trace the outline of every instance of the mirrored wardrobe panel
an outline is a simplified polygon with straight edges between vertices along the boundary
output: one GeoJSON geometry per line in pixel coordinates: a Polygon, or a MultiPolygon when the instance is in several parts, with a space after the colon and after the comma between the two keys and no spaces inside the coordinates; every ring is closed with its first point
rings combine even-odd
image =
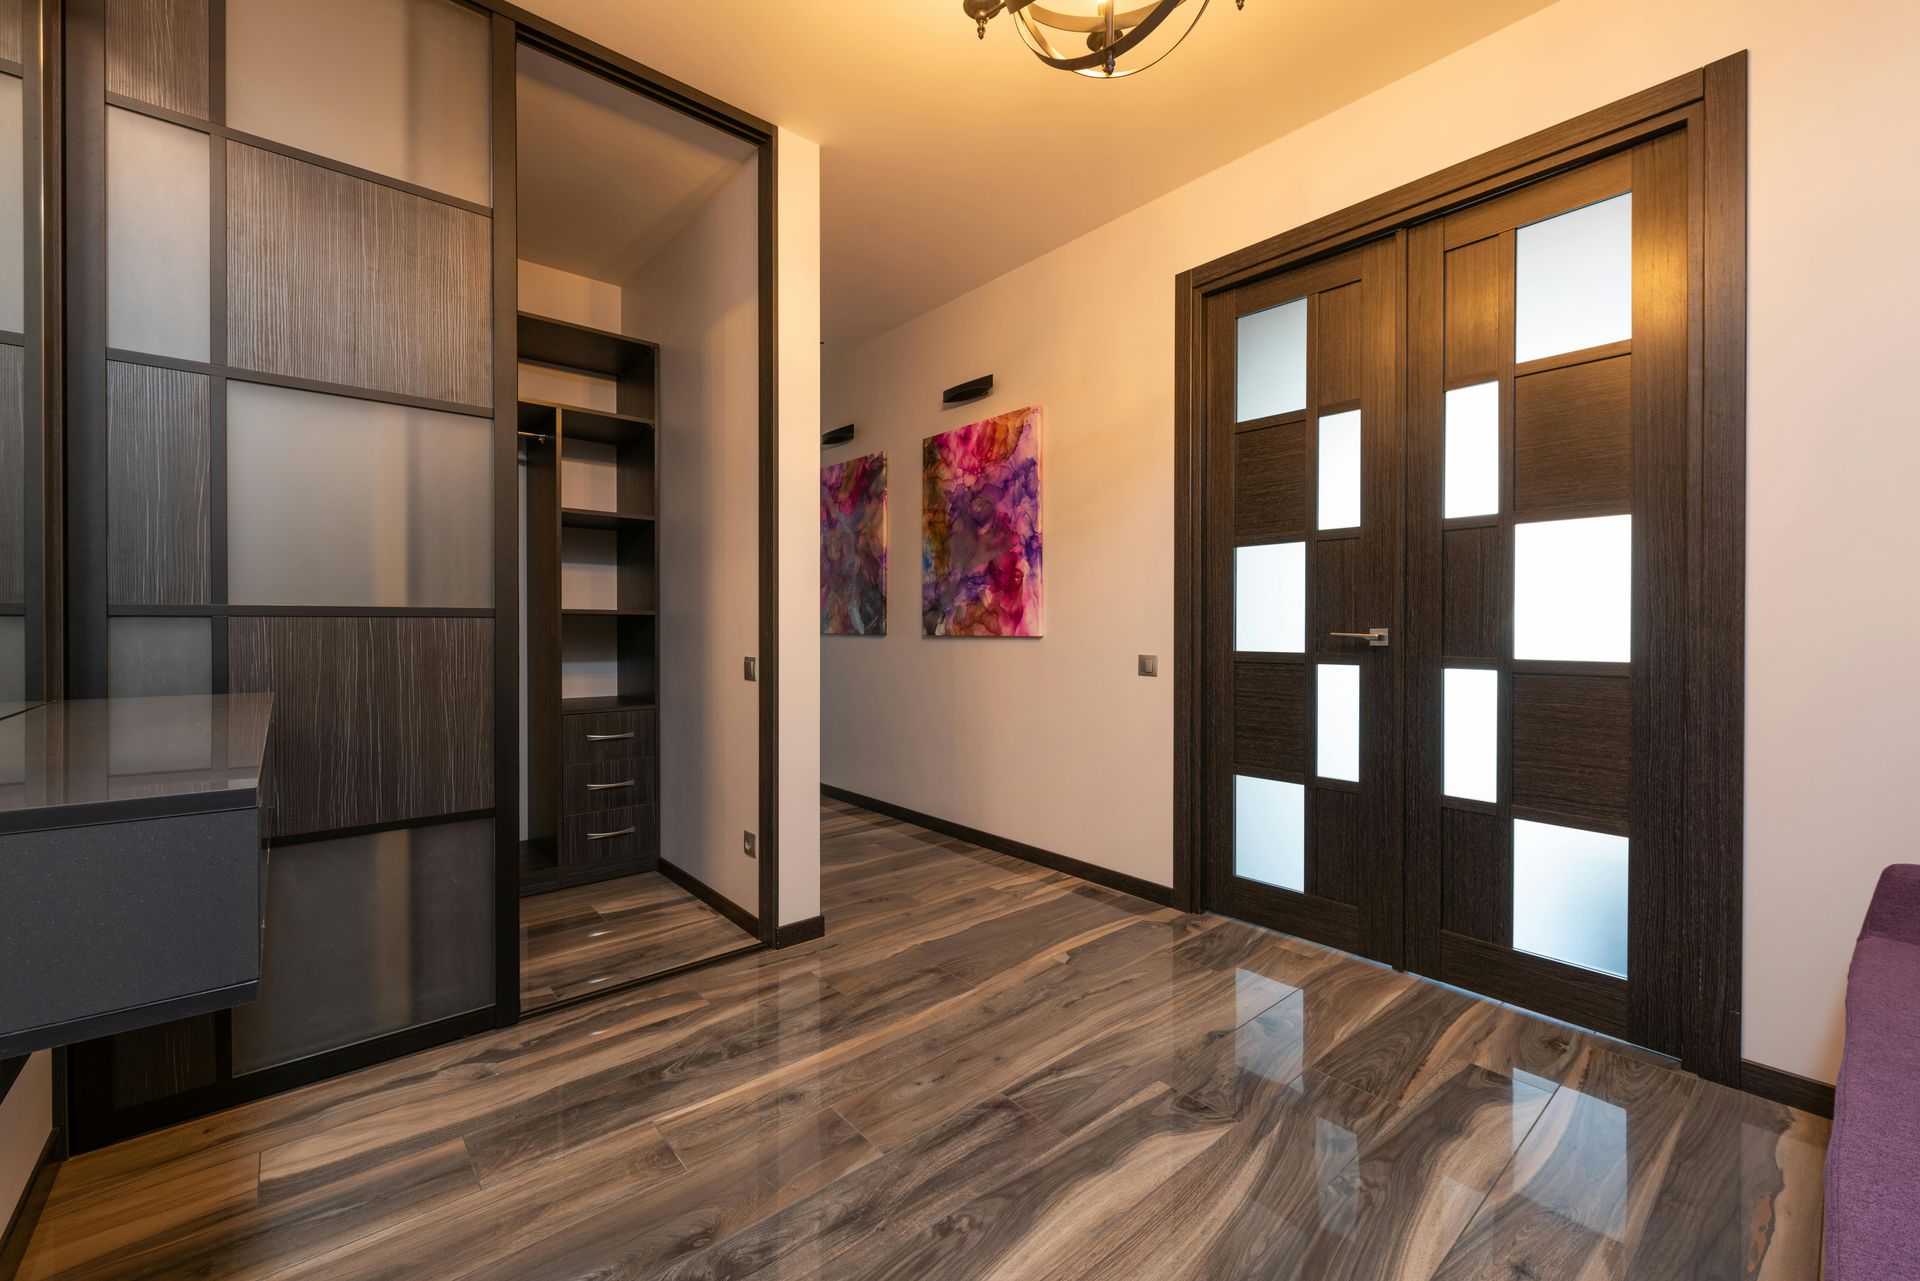
{"type": "Polygon", "coordinates": [[[45,311],[42,261],[45,238],[40,216],[44,186],[44,76],[41,6],[33,0],[0,0],[0,714],[47,694],[46,546],[43,534],[45,311]]]}

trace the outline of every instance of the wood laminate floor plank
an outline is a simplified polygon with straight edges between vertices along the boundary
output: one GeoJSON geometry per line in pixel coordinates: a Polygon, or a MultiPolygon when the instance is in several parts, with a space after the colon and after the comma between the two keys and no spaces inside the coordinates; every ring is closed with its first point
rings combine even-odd
{"type": "Polygon", "coordinates": [[[521,901],[521,997],[523,1010],[531,1011],[611,985],[623,984],[753,946],[755,938],[657,871],[525,897],[521,901]]]}
{"type": "MultiPolygon", "coordinates": [[[[822,804],[824,938],[779,951],[755,952],[85,1155],[62,1166],[21,1271],[24,1278],[402,1278],[921,1279],[1451,1281],[1490,1277],[1793,1280],[1817,1274],[1826,1122],[1686,1075],[1659,1056],[1302,941],[1219,917],[1181,914],[839,803],[822,804]]],[[[646,882],[527,901],[529,954],[603,967],[620,948],[581,934],[675,917],[680,890],[646,882]]]]}

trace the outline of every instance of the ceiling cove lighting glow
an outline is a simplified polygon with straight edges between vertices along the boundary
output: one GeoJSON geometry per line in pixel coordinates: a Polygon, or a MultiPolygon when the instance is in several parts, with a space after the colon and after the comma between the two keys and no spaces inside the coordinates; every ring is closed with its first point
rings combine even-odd
{"type": "MultiPolygon", "coordinates": [[[[1210,0],[1152,0],[1121,9],[1129,0],[1055,0],[1045,6],[1033,0],[961,0],[965,13],[976,22],[979,38],[985,40],[988,21],[1004,12],[1010,15],[1017,31],[1039,59],[1051,67],[1097,78],[1122,78],[1156,64],[1181,44],[1205,11],[1210,0]]],[[[1245,0],[1235,0],[1236,8],[1244,9],[1245,0]]]]}

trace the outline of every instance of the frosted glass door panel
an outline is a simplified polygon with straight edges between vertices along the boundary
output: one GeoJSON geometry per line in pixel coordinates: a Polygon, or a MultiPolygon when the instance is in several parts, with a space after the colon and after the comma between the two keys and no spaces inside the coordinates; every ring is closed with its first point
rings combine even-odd
{"type": "Polygon", "coordinates": [[[1236,550],[1235,594],[1235,649],[1244,652],[1305,652],[1305,543],[1294,542],[1241,547],[1236,550]]]}
{"type": "Polygon", "coordinates": [[[1626,837],[1515,819],[1513,839],[1513,946],[1521,951],[1624,978],[1628,968],[1628,841],[1626,837]]]}
{"type": "Polygon", "coordinates": [[[1499,510],[1499,383],[1487,382],[1445,392],[1444,517],[1449,518],[1496,514],[1499,510]]]}
{"type": "Polygon", "coordinates": [[[1515,358],[1518,362],[1629,340],[1632,336],[1632,205],[1630,192],[1518,229],[1516,237],[1515,358]]]}
{"type": "Polygon", "coordinates": [[[1319,426],[1318,481],[1318,529],[1341,529],[1358,527],[1361,523],[1361,482],[1362,428],[1361,411],[1355,410],[1320,418],[1319,426]]]}
{"type": "Polygon", "coordinates": [[[201,361],[209,359],[210,269],[210,140],[208,135],[122,109],[107,108],[108,264],[108,340],[110,347],[201,361]]]}
{"type": "Polygon", "coordinates": [[[1317,720],[1317,772],[1319,777],[1358,782],[1360,777],[1360,668],[1355,665],[1322,663],[1317,670],[1316,714],[1317,720]]]}
{"type": "Polygon", "coordinates": [[[446,0],[236,0],[226,5],[227,122],[235,129],[483,205],[491,202],[489,111],[489,24],[486,15],[446,0]]]}
{"type": "Polygon", "coordinates": [[[0,615],[0,703],[22,701],[25,697],[25,644],[26,634],[24,617],[0,615]]]}
{"type": "Polygon", "coordinates": [[[1499,674],[1495,671],[1478,669],[1446,669],[1444,673],[1443,744],[1443,792],[1449,796],[1492,803],[1497,801],[1498,697],[1499,674]]]}
{"type": "Polygon", "coordinates": [[[0,74],[0,329],[16,332],[24,332],[24,168],[23,83],[18,76],[0,74]]]}
{"type": "Polygon", "coordinates": [[[1515,524],[1514,658],[1524,660],[1628,662],[1631,656],[1631,519],[1630,515],[1515,524]]]}
{"type": "Polygon", "coordinates": [[[1235,818],[1235,875],[1297,892],[1304,892],[1305,825],[1304,814],[1305,787],[1299,784],[1237,774],[1234,780],[1235,818]]]}
{"type": "Polygon", "coordinates": [[[1303,298],[1237,319],[1237,420],[1241,422],[1303,410],[1306,406],[1307,302],[1303,298]]]}
{"type": "Polygon", "coordinates": [[[483,608],[492,605],[491,420],[230,380],[228,387],[228,501],[230,598],[234,604],[483,608]]]}

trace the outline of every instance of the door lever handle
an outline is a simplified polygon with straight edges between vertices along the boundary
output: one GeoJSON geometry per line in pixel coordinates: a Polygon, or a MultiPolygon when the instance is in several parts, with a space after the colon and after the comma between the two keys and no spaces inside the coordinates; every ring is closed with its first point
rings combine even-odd
{"type": "Polygon", "coordinates": [[[1329,633],[1330,637],[1334,638],[1367,640],[1369,647],[1388,647],[1390,643],[1389,629],[1384,627],[1376,627],[1364,632],[1352,632],[1334,631],[1329,633]]]}

